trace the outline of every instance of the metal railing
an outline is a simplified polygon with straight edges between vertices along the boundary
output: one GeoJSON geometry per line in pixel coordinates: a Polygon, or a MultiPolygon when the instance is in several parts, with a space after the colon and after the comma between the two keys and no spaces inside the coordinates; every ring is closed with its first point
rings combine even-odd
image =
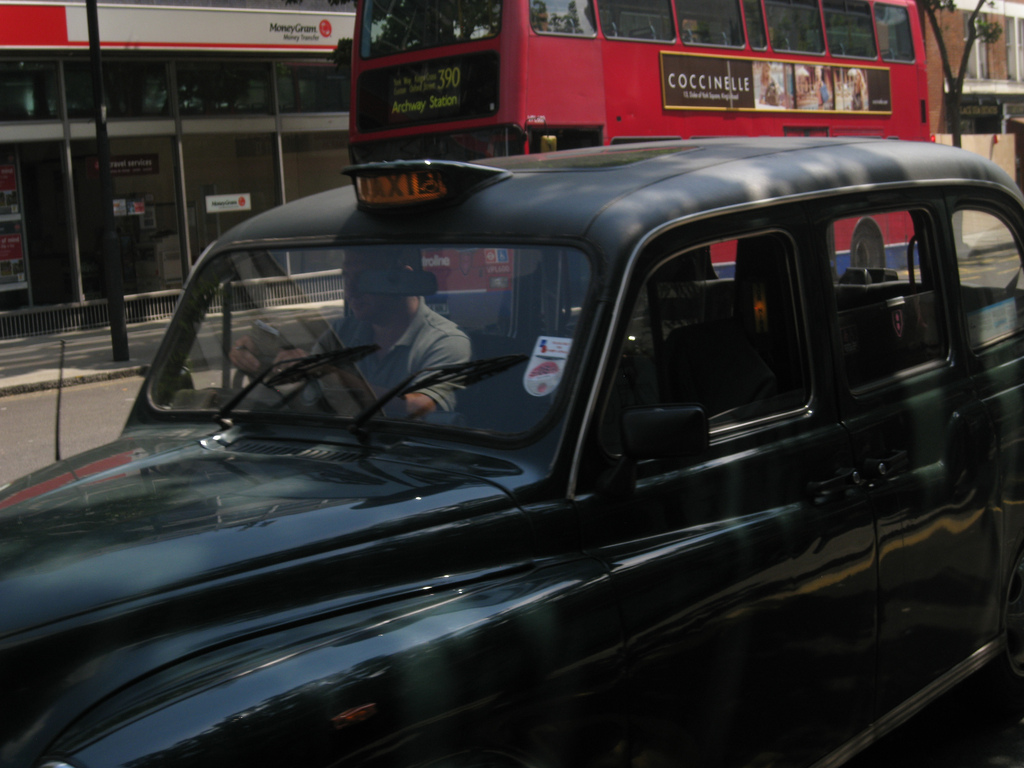
{"type": "MultiPolygon", "coordinates": [[[[0,339],[25,338],[109,326],[107,299],[80,302],[0,312],[0,339]]],[[[244,291],[232,291],[236,296],[236,308],[332,301],[342,298],[342,282],[340,269],[292,276],[246,280],[244,291]]],[[[125,296],[126,322],[130,324],[168,318],[172,315],[182,291],[181,289],[125,296]]]]}
{"type": "MultiPolygon", "coordinates": [[[[28,308],[10,311],[0,312],[0,339],[9,339],[48,335],[70,331],[109,326],[108,306],[106,298],[81,302],[28,308]]],[[[125,296],[126,323],[137,323],[170,317],[180,295],[180,290],[158,292],[125,296]]]]}

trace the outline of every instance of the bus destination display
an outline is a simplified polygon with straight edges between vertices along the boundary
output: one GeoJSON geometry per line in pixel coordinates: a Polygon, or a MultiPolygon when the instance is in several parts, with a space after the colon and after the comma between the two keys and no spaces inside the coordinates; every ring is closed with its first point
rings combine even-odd
{"type": "Polygon", "coordinates": [[[467,56],[433,60],[368,72],[360,78],[358,92],[360,103],[359,126],[362,131],[413,124],[489,115],[497,110],[498,70],[498,56],[492,52],[467,56]]]}
{"type": "Polygon", "coordinates": [[[892,110],[889,70],[883,67],[851,66],[695,55],[661,52],[661,65],[663,107],[669,109],[753,110],[847,112],[890,114],[892,110]]]}

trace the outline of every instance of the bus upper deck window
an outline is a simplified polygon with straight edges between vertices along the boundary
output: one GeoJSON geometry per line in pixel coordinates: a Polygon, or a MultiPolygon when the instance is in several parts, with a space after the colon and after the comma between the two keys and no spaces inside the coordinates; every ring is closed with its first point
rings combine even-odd
{"type": "Polygon", "coordinates": [[[593,37],[596,33],[596,24],[593,3],[588,1],[579,3],[574,0],[532,0],[530,7],[531,26],[537,32],[544,33],[576,35],[593,37]]]}
{"type": "Polygon", "coordinates": [[[882,59],[886,61],[913,62],[915,58],[912,33],[907,9],[903,7],[877,3],[874,11],[878,37],[878,41],[882,59]]]}
{"type": "Polygon", "coordinates": [[[835,56],[866,58],[877,58],[871,9],[867,2],[860,0],[823,0],[825,26],[830,52],[835,56]]]}
{"type": "Polygon", "coordinates": [[[777,51],[812,53],[820,54],[825,52],[824,38],[818,4],[816,0],[764,0],[770,40],[772,48],[777,51]]]}
{"type": "Polygon", "coordinates": [[[367,0],[364,10],[363,26],[360,54],[366,58],[492,37],[499,33],[501,16],[501,0],[465,0],[460,5],[448,1],[405,0],[399,3],[394,0],[367,0]]]}
{"type": "Polygon", "coordinates": [[[679,34],[684,43],[695,45],[739,47],[744,45],[743,21],[737,0],[728,0],[712,5],[703,0],[676,0],[676,8],[679,19],[679,34]]]}
{"type": "Polygon", "coordinates": [[[764,51],[767,47],[764,20],[760,0],[743,0],[743,8],[747,35],[751,49],[764,51]]]}
{"type": "Polygon", "coordinates": [[[662,41],[671,41],[675,39],[670,0],[605,0],[598,6],[602,31],[606,38],[646,39],[662,41]]]}

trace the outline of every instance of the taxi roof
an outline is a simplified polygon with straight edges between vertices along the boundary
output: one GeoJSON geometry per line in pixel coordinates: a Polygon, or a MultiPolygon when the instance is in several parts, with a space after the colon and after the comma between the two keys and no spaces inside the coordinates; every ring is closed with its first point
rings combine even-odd
{"type": "Polygon", "coordinates": [[[508,239],[586,239],[606,253],[620,253],[652,230],[685,217],[776,200],[815,196],[840,190],[936,182],[993,184],[1021,199],[1013,180],[994,164],[970,152],[932,143],[858,138],[717,138],[713,139],[611,146],[493,160],[480,164],[509,170],[509,177],[478,190],[455,206],[371,214],[357,209],[353,187],[345,186],[275,208],[235,227],[220,239],[217,249],[273,242],[404,241],[462,241],[508,239]]]}

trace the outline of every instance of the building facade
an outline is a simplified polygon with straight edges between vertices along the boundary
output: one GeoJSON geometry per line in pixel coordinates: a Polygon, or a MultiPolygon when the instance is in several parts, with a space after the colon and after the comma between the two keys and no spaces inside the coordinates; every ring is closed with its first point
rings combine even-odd
{"type": "MultiPolygon", "coordinates": [[[[995,44],[976,41],[969,55],[967,73],[963,88],[961,110],[961,125],[963,134],[999,134],[1012,131],[1016,120],[1024,117],[1024,0],[997,0],[984,6],[984,19],[1000,24],[1003,33],[995,44]]],[[[945,84],[939,52],[933,31],[922,10],[922,27],[925,31],[929,76],[929,96],[930,124],[933,133],[949,133],[944,103],[945,84]]],[[[963,55],[969,17],[978,0],[957,0],[958,11],[940,14],[944,41],[954,68],[959,65],[963,55]]]]}
{"type": "MultiPolygon", "coordinates": [[[[97,6],[117,229],[125,291],[129,296],[175,292],[204,248],[228,227],[275,205],[346,183],[341,171],[348,163],[349,69],[332,61],[339,41],[352,39],[353,9],[314,0],[287,6],[283,0],[136,2],[104,1],[97,6]]],[[[59,2],[10,2],[0,5],[0,310],[8,312],[55,305],[84,304],[105,297],[101,237],[104,212],[101,203],[85,0],[59,2]]]]}

